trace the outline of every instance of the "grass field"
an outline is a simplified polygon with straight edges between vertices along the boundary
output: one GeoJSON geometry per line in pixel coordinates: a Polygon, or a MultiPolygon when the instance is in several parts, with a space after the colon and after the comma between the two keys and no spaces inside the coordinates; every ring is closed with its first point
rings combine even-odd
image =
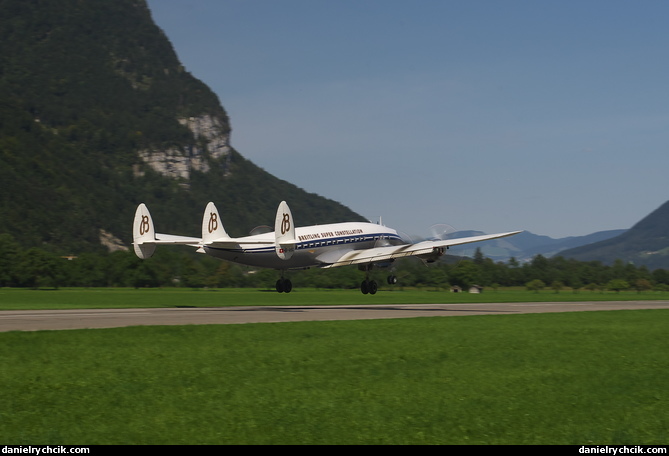
{"type": "Polygon", "coordinates": [[[444,291],[414,290],[379,291],[376,295],[363,295],[357,290],[328,290],[298,289],[288,294],[278,294],[274,290],[242,289],[186,289],[180,288],[158,289],[96,288],[49,289],[43,290],[0,288],[0,310],[53,309],[166,307],[188,306],[203,307],[260,305],[264,306],[281,305],[404,304],[514,302],[592,301],[639,300],[669,300],[669,292],[598,292],[582,291],[578,293],[564,291],[560,293],[545,291],[537,293],[521,289],[503,289],[476,294],[464,293],[452,293],[444,291]]]}
{"type": "MultiPolygon", "coordinates": [[[[0,333],[0,440],[6,444],[481,444],[666,444],[669,439],[669,337],[669,310],[648,310],[381,320],[208,326],[157,327],[0,333]]],[[[196,295],[227,295],[203,292],[196,295]]]]}

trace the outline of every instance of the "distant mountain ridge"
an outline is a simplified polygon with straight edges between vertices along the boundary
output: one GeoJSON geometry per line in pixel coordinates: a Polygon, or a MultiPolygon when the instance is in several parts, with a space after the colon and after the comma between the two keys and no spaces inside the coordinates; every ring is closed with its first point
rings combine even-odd
{"type": "Polygon", "coordinates": [[[651,269],[662,268],[669,269],[669,200],[657,209],[637,223],[631,228],[618,236],[598,242],[566,250],[561,253],[563,256],[583,261],[589,261],[596,260],[609,265],[618,259],[636,264],[637,266],[644,265],[651,269]]]}
{"type": "MultiPolygon", "coordinates": [[[[597,232],[589,235],[557,239],[526,232],[511,237],[449,249],[450,254],[471,256],[476,248],[480,246],[482,254],[496,261],[507,261],[512,257],[521,262],[530,260],[537,255],[551,257],[557,255],[582,261],[599,261],[610,266],[617,260],[654,269],[669,269],[669,200],[657,209],[637,223],[632,228],[597,232]]],[[[459,231],[448,236],[451,237],[461,237],[484,234],[476,231],[459,231]]]]}
{"type": "MultiPolygon", "coordinates": [[[[583,236],[575,236],[556,239],[543,235],[539,235],[526,231],[511,237],[495,240],[482,242],[466,246],[450,248],[449,253],[470,255],[478,247],[485,256],[497,261],[507,261],[512,257],[521,262],[528,261],[539,254],[547,257],[562,255],[564,251],[615,237],[625,232],[627,230],[619,229],[598,232],[583,236]]],[[[459,231],[452,234],[448,237],[461,237],[485,234],[478,231],[459,231]]]]}

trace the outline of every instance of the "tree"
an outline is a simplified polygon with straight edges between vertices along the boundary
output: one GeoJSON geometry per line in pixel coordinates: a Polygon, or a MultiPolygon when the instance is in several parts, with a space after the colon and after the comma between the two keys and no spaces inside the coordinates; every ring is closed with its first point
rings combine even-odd
{"type": "Polygon", "coordinates": [[[660,284],[660,283],[664,284],[669,285],[669,271],[668,271],[664,269],[657,269],[652,272],[652,278],[654,282],[660,284]]]}
{"type": "Polygon", "coordinates": [[[58,287],[58,277],[59,273],[57,259],[55,256],[37,248],[32,248],[17,254],[16,274],[19,285],[33,288],[44,287],[58,287]]]}
{"type": "Polygon", "coordinates": [[[652,289],[653,287],[652,283],[648,280],[646,279],[637,279],[635,282],[634,287],[637,291],[639,293],[652,289]]]}
{"type": "Polygon", "coordinates": [[[610,290],[615,291],[618,293],[621,291],[629,289],[630,286],[628,282],[622,279],[613,279],[607,284],[607,288],[610,290]]]}
{"type": "Polygon", "coordinates": [[[478,265],[482,265],[484,262],[485,258],[482,252],[480,247],[477,247],[475,251],[474,258],[473,257],[474,264],[478,265]]]}
{"type": "Polygon", "coordinates": [[[11,235],[7,234],[0,234],[0,287],[10,285],[12,284],[12,271],[17,252],[19,251],[19,246],[11,235]]]}
{"type": "Polygon", "coordinates": [[[582,284],[581,280],[576,277],[571,277],[568,282],[570,287],[572,288],[573,293],[578,293],[578,290],[582,288],[583,286],[583,282],[582,284]]]}
{"type": "Polygon", "coordinates": [[[480,283],[480,269],[477,265],[470,261],[463,261],[449,272],[449,282],[454,285],[458,285],[464,289],[468,288],[472,285],[480,283]]]}
{"type": "Polygon", "coordinates": [[[531,281],[526,283],[526,286],[527,290],[536,292],[537,294],[541,289],[545,288],[545,284],[542,280],[538,279],[535,279],[531,281]]]}

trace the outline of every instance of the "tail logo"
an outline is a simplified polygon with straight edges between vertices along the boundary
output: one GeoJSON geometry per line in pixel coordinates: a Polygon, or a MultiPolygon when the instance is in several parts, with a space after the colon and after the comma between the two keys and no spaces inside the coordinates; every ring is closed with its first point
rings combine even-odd
{"type": "Polygon", "coordinates": [[[210,218],[208,224],[208,232],[211,233],[218,229],[218,224],[217,213],[215,212],[211,212],[210,214],[210,218]]]}
{"type": "Polygon", "coordinates": [[[140,235],[143,235],[149,232],[150,228],[149,218],[148,215],[142,215],[142,219],[139,226],[139,231],[140,235]]]}
{"type": "Polygon", "coordinates": [[[281,225],[281,234],[283,235],[290,230],[291,226],[290,217],[290,215],[286,213],[283,214],[283,219],[281,225]]]}

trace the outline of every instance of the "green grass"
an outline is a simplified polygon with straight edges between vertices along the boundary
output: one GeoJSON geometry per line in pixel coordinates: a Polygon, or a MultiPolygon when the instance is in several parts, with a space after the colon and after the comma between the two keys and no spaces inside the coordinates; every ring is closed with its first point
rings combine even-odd
{"type": "Polygon", "coordinates": [[[483,316],[366,321],[126,328],[91,330],[0,333],[0,441],[9,444],[398,444],[665,444],[669,439],[669,339],[666,335],[669,310],[649,310],[500,316],[483,316]]]}
{"type": "Polygon", "coordinates": [[[280,294],[268,289],[185,289],[181,288],[161,289],[95,288],[71,288],[35,290],[27,289],[0,288],[0,310],[54,309],[171,307],[185,306],[206,307],[231,306],[313,305],[396,304],[457,303],[582,301],[623,300],[669,300],[669,292],[608,292],[604,293],[584,291],[577,293],[563,291],[559,293],[547,291],[537,293],[519,289],[505,289],[497,291],[487,291],[481,294],[455,293],[444,291],[416,290],[382,290],[376,295],[362,295],[359,290],[329,290],[297,289],[289,294],[280,294]]]}

